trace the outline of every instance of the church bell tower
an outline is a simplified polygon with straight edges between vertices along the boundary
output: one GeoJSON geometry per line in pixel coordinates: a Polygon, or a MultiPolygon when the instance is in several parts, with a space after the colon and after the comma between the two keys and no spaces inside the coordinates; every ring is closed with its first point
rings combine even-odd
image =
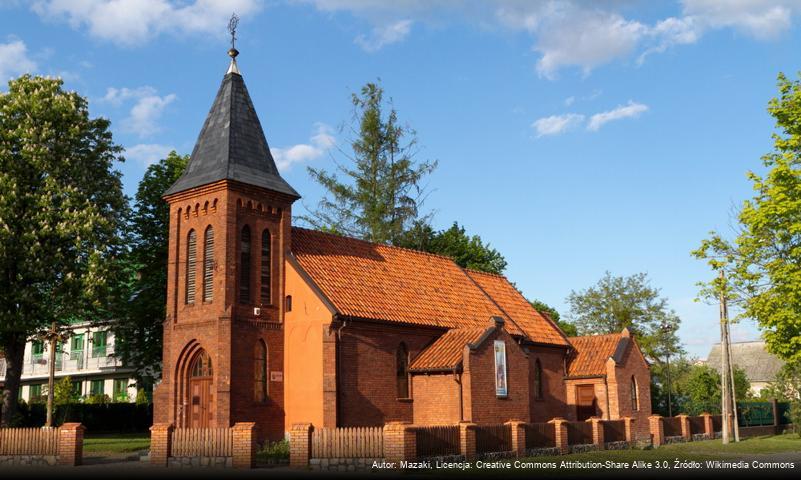
{"type": "Polygon", "coordinates": [[[177,427],[227,427],[236,422],[257,422],[258,438],[276,440],[284,435],[283,378],[283,340],[285,256],[290,252],[291,206],[300,196],[279,174],[237,62],[238,52],[232,42],[231,62],[197,140],[185,172],[164,194],[170,210],[167,302],[164,335],[162,380],[154,394],[154,422],[172,423],[177,427]]]}

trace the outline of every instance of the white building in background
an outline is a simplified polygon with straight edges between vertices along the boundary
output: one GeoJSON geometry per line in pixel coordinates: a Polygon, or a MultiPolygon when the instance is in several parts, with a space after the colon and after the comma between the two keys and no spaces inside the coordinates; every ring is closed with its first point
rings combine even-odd
{"type": "MultiPolygon", "coordinates": [[[[764,341],[757,341],[731,342],[731,356],[733,364],[743,370],[750,382],[750,389],[753,395],[758,397],[761,391],[777,378],[776,376],[784,364],[782,360],[768,352],[764,341]]],[[[713,345],[704,363],[720,373],[721,369],[721,345],[718,343],[713,345]]]]}
{"type": "MultiPolygon", "coordinates": [[[[135,402],[137,390],[134,385],[133,373],[134,369],[124,367],[119,359],[114,356],[114,335],[107,325],[92,325],[88,324],[74,324],[70,326],[71,334],[69,338],[57,347],[55,358],[55,382],[59,381],[65,377],[70,377],[76,396],[87,397],[95,395],[106,395],[111,401],[126,402],[135,402]]],[[[48,344],[34,339],[25,344],[24,363],[21,381],[20,398],[28,402],[47,395],[50,353],[48,344]]],[[[0,387],[5,383],[6,369],[6,360],[0,357],[0,387]]]]}

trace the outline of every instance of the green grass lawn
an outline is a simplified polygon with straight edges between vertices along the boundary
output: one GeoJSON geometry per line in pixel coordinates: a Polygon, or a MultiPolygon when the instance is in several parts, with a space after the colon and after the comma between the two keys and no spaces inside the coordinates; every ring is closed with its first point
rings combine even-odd
{"type": "Polygon", "coordinates": [[[84,453],[107,453],[120,454],[129,453],[141,450],[148,449],[150,445],[150,435],[147,433],[134,433],[130,434],[101,434],[87,435],[84,439],[84,453]]]}

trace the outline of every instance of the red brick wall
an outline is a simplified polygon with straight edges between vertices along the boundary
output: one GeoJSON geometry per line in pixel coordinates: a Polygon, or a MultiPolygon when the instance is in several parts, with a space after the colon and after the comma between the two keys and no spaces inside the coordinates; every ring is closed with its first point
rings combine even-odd
{"type": "Polygon", "coordinates": [[[639,438],[644,439],[649,437],[648,418],[651,414],[650,379],[650,369],[635,343],[631,343],[624,354],[622,362],[610,372],[609,378],[610,400],[610,411],[613,419],[628,416],[635,418],[635,430],[639,438]],[[633,410],[631,399],[631,380],[634,376],[638,387],[639,410],[633,410]]]}
{"type": "Polygon", "coordinates": [[[564,378],[564,367],[565,349],[561,348],[538,346],[527,346],[530,365],[530,414],[531,422],[546,422],[556,417],[561,417],[565,416],[566,389],[564,378]],[[539,359],[542,368],[543,394],[541,399],[536,398],[534,379],[535,363],[539,359]]]}
{"type": "Polygon", "coordinates": [[[597,410],[598,416],[605,419],[608,418],[607,393],[608,392],[606,378],[601,377],[597,378],[571,379],[565,380],[566,390],[566,400],[565,411],[563,417],[573,422],[577,420],[576,395],[576,385],[594,384],[595,396],[597,403],[597,410]]]}
{"type": "Polygon", "coordinates": [[[188,353],[204,349],[211,355],[213,371],[212,427],[227,427],[239,421],[256,421],[256,438],[280,439],[284,433],[283,382],[269,382],[269,400],[263,403],[255,403],[253,379],[256,341],[263,339],[267,345],[269,358],[268,381],[270,372],[283,372],[284,258],[290,247],[291,207],[289,198],[261,189],[223,181],[171,196],[167,302],[167,317],[165,321],[162,382],[156,390],[154,420],[184,426],[182,408],[188,397],[186,393],[187,367],[192,355],[188,353]],[[251,300],[247,305],[238,301],[239,235],[245,223],[251,228],[251,300]],[[272,235],[271,305],[260,305],[260,270],[261,234],[264,228],[269,228],[272,235]],[[214,228],[214,261],[213,299],[209,302],[203,302],[203,267],[204,233],[208,225],[214,228]],[[196,291],[194,304],[186,304],[186,248],[187,234],[193,228],[197,234],[196,291]],[[261,306],[261,314],[256,317],[254,309],[261,306]]]}
{"type": "Polygon", "coordinates": [[[464,420],[480,424],[502,423],[513,419],[528,422],[530,413],[529,402],[529,359],[516,341],[503,330],[498,330],[492,334],[475,350],[470,352],[465,358],[463,379],[464,383],[464,420]],[[495,360],[493,343],[495,339],[504,341],[506,345],[508,389],[508,396],[504,398],[496,396],[495,377],[495,360]]]}
{"type": "Polygon", "coordinates": [[[413,421],[413,409],[411,400],[397,398],[396,375],[396,352],[401,340],[405,343],[411,360],[436,338],[442,334],[441,330],[359,322],[348,324],[342,331],[338,347],[339,351],[337,396],[338,404],[338,425],[343,427],[348,426],[377,426],[392,421],[413,421]]]}
{"type": "Polygon", "coordinates": [[[460,400],[459,392],[461,387],[458,382],[459,376],[452,373],[444,374],[417,374],[413,376],[413,390],[414,394],[413,409],[413,424],[454,424],[461,421],[460,400]]]}

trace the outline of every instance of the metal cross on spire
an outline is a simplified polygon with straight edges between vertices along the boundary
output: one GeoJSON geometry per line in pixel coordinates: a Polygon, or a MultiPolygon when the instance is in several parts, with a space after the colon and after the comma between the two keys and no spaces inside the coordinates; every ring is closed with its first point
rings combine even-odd
{"type": "Polygon", "coordinates": [[[238,26],[239,20],[240,20],[236,13],[232,13],[232,15],[228,23],[228,30],[231,36],[231,48],[229,51],[229,56],[235,57],[238,53],[235,47],[236,37],[236,30],[238,26]]]}

